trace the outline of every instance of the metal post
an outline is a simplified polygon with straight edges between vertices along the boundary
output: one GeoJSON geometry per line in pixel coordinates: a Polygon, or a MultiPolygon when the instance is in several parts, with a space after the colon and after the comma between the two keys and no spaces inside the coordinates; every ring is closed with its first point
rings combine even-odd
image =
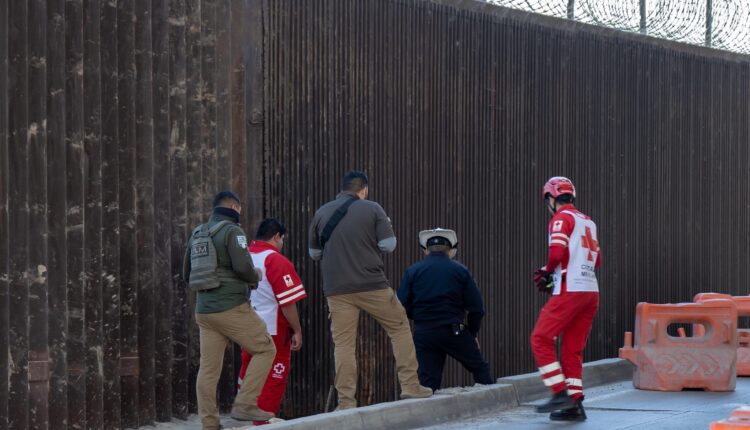
{"type": "Polygon", "coordinates": [[[575,19],[575,0],[568,0],[567,13],[567,17],[572,20],[575,19]]]}
{"type": "Polygon", "coordinates": [[[639,1],[640,9],[640,26],[639,30],[640,32],[645,34],[646,32],[646,27],[647,23],[646,18],[646,0],[641,0],[639,1]]]}
{"type": "Polygon", "coordinates": [[[706,0],[706,22],[705,45],[711,47],[712,45],[712,0],[706,0]]]}

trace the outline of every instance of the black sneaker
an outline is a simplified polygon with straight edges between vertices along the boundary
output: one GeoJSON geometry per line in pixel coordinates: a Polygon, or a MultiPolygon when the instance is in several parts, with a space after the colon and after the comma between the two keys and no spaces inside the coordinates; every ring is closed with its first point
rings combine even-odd
{"type": "Polygon", "coordinates": [[[554,394],[550,400],[546,403],[542,405],[536,406],[536,413],[542,413],[570,409],[577,406],[576,402],[569,396],[565,390],[554,394]]]}
{"type": "Polygon", "coordinates": [[[583,408],[582,400],[579,399],[575,407],[559,411],[555,411],[550,414],[550,420],[555,421],[585,421],[587,418],[584,407],[583,408]]]}

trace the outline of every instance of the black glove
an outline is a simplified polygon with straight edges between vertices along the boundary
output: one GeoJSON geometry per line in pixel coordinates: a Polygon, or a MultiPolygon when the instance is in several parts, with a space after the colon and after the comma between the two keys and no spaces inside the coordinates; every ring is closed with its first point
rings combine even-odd
{"type": "Polygon", "coordinates": [[[553,278],[552,273],[547,271],[543,268],[535,269],[534,276],[534,282],[538,290],[545,293],[550,294],[553,292],[554,288],[553,278]]]}

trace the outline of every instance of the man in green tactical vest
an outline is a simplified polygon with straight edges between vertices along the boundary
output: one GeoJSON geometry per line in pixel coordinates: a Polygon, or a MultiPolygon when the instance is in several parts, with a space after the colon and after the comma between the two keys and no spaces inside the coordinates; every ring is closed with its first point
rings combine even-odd
{"type": "Polygon", "coordinates": [[[216,430],[221,428],[216,399],[216,389],[222,368],[224,353],[230,340],[235,342],[252,354],[252,359],[231,411],[231,418],[244,421],[267,421],[275,415],[260,409],[257,405],[257,400],[275,357],[276,349],[263,321],[248,304],[248,287],[256,288],[260,278],[259,272],[253,265],[251,256],[248,250],[246,236],[239,224],[241,209],[240,199],[233,192],[225,191],[217,194],[213,202],[213,212],[208,222],[195,228],[188,242],[184,261],[183,274],[190,288],[197,291],[195,315],[200,331],[200,366],[196,386],[198,410],[204,430],[216,430]]]}

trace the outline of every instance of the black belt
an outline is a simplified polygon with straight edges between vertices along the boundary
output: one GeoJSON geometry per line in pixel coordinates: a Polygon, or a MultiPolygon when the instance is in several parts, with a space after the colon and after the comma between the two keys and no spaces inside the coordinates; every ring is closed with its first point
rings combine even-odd
{"type": "Polygon", "coordinates": [[[456,326],[460,332],[466,328],[465,324],[461,323],[447,323],[442,321],[438,322],[437,321],[433,322],[428,321],[426,322],[414,322],[414,331],[421,330],[426,330],[443,328],[456,330],[456,326]]]}

